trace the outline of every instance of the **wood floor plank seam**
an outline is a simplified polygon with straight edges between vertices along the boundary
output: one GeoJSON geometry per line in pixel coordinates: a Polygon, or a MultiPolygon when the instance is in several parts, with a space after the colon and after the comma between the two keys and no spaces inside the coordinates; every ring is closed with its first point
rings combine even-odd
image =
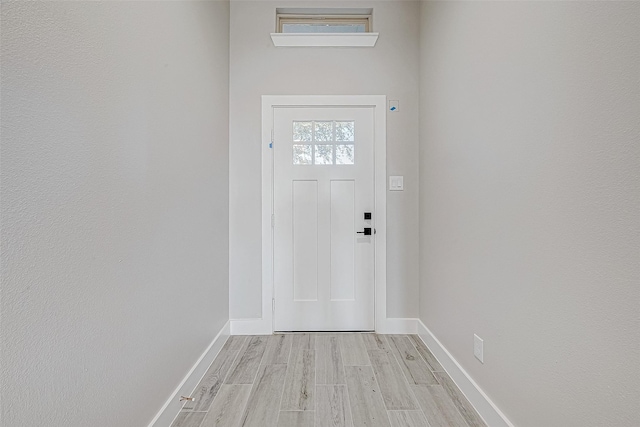
{"type": "Polygon", "coordinates": [[[291,336],[291,344],[289,348],[289,351],[287,359],[287,363],[288,365],[291,361],[291,357],[293,350],[293,346],[295,342],[294,336],[291,336]]]}
{"type": "Polygon", "coordinates": [[[278,417],[277,423],[277,427],[314,427],[315,423],[315,415],[314,411],[280,411],[278,417]]]}
{"type": "MultiPolygon", "coordinates": [[[[373,361],[372,361],[370,356],[367,350],[367,356],[369,357],[372,367],[372,372],[373,370],[375,380],[378,385],[378,389],[379,388],[381,393],[382,393],[382,389],[379,382],[376,374],[375,373],[375,369],[373,366],[373,361]]],[[[391,417],[390,417],[388,409],[387,410],[386,405],[385,403],[385,407],[387,418],[389,422],[389,426],[393,426],[392,425],[391,417]]],[[[384,398],[383,400],[383,405],[384,403],[384,398]]]]}
{"type": "MultiPolygon", "coordinates": [[[[402,372],[402,377],[409,388],[411,395],[418,406],[418,408],[426,420],[427,420],[427,416],[422,409],[422,405],[420,405],[420,400],[419,402],[418,397],[414,391],[412,386],[404,371],[400,365],[400,361],[397,358],[395,352],[391,350],[391,345],[388,338],[384,335],[381,335],[385,342],[387,342],[387,346],[390,350],[387,352],[389,356],[393,358],[400,368],[400,372],[402,372]]],[[[429,422],[427,421],[427,425],[430,426],[429,422]]]]}
{"type": "Polygon", "coordinates": [[[239,351],[235,351],[236,354],[230,368],[227,372],[224,379],[223,380],[223,384],[226,384],[227,379],[231,373],[232,369],[231,369],[235,364],[241,352],[239,351]]]}
{"type": "Polygon", "coordinates": [[[288,370],[288,366],[287,364],[287,368],[284,373],[285,377],[283,380],[283,385],[279,400],[277,405],[278,411],[278,416],[276,422],[277,423],[279,423],[280,416],[282,404],[283,397],[285,392],[286,372],[288,370]]]}
{"type": "Polygon", "coordinates": [[[221,388],[213,403],[203,421],[200,427],[238,427],[239,422],[245,411],[249,396],[253,387],[252,385],[229,385],[225,384],[221,388]]]}
{"type": "Polygon", "coordinates": [[[345,394],[347,397],[346,408],[349,412],[352,426],[353,424],[353,412],[351,406],[351,399],[347,385],[345,384],[344,386],[345,394]]]}
{"type": "Polygon", "coordinates": [[[414,391],[412,386],[410,385],[412,384],[408,384],[408,385],[410,392],[418,406],[418,407],[424,418],[427,422],[427,427],[431,427],[430,423],[428,421],[426,414],[422,408],[422,405],[421,405],[418,397],[414,391]]]}
{"type": "Polygon", "coordinates": [[[408,411],[404,410],[405,411],[388,411],[391,423],[391,427],[430,427],[423,412],[419,410],[412,410],[408,411]]]}
{"type": "Polygon", "coordinates": [[[268,364],[288,364],[291,353],[293,341],[293,334],[275,334],[267,338],[267,344],[260,363],[261,365],[268,364]],[[282,362],[277,360],[278,349],[282,346],[288,347],[286,361],[282,362]],[[275,359],[275,361],[267,359],[275,359]]]}
{"type": "Polygon", "coordinates": [[[281,403],[280,410],[284,411],[297,410],[305,410],[310,405],[316,406],[314,398],[315,392],[315,350],[297,349],[295,354],[291,356],[291,360],[286,369],[284,391],[281,403]]]}
{"type": "Polygon", "coordinates": [[[252,389],[242,420],[242,427],[271,427],[276,426],[279,416],[279,410],[284,384],[284,374],[286,369],[286,365],[280,364],[264,365],[260,367],[258,377],[252,389]],[[280,391],[278,397],[274,398],[274,393],[280,391]]]}
{"type": "MultiPolygon", "coordinates": [[[[418,406],[419,409],[422,413],[424,417],[427,422],[427,427],[431,427],[431,425],[428,420],[428,418],[422,407],[422,406],[416,393],[414,392],[413,387],[403,370],[401,368],[401,371],[403,375],[403,377],[409,388],[410,392],[418,406]]],[[[396,357],[395,352],[391,351],[390,350],[391,355],[395,358],[396,358],[396,363],[400,364],[396,357]]]]}
{"type": "Polygon", "coordinates": [[[362,338],[362,334],[340,334],[338,340],[344,366],[370,366],[371,364],[368,356],[366,347],[362,338]]]}
{"type": "Polygon", "coordinates": [[[339,339],[335,336],[321,336],[316,342],[316,366],[317,378],[316,384],[346,384],[345,378],[344,365],[342,358],[342,354],[339,339]]]}
{"type": "Polygon", "coordinates": [[[247,340],[246,345],[240,350],[242,354],[237,362],[232,367],[232,371],[224,382],[231,384],[252,384],[248,377],[255,381],[257,373],[260,371],[261,363],[267,344],[267,338],[264,336],[250,336],[247,340]]]}
{"type": "MultiPolygon", "coordinates": [[[[240,342],[238,349],[233,351],[236,353],[233,361],[222,382],[222,384],[226,384],[227,379],[231,372],[233,367],[234,367],[237,360],[240,355],[241,351],[240,351],[244,345],[247,339],[247,336],[230,336],[229,338],[223,347],[223,351],[228,343],[231,348],[236,340],[240,342]],[[242,339],[236,338],[238,337],[242,337],[242,339]]],[[[214,403],[212,401],[209,407],[214,403]]],[[[215,357],[217,358],[220,354],[215,357]]],[[[230,351],[229,347],[228,351],[230,351]]],[[[215,363],[215,358],[214,361],[215,363]]]]}
{"type": "Polygon", "coordinates": [[[181,411],[171,425],[174,427],[200,427],[203,420],[207,413],[200,412],[188,411],[181,411]]]}
{"type": "MultiPolygon", "coordinates": [[[[384,349],[392,362],[395,361],[399,368],[403,378],[415,403],[418,405],[418,409],[422,414],[425,420],[427,420],[427,418],[418,400],[418,398],[414,392],[405,373],[400,364],[401,362],[397,360],[397,357],[395,353],[391,348],[388,338],[384,335],[375,334],[382,338],[378,341],[386,343],[386,349],[384,349]]],[[[387,413],[392,427],[395,427],[392,419],[389,413],[390,410],[387,409],[387,413]]],[[[427,427],[430,427],[428,420],[427,422],[427,427]]]]}
{"type": "Polygon", "coordinates": [[[410,384],[425,385],[431,385],[438,384],[437,378],[429,368],[429,365],[424,361],[422,357],[417,351],[409,338],[404,335],[390,335],[388,340],[393,351],[406,377],[410,384]]]}
{"type": "Polygon", "coordinates": [[[442,373],[437,373],[436,376],[443,388],[467,423],[472,427],[486,427],[486,425],[470,402],[449,376],[442,373]]]}
{"type": "Polygon", "coordinates": [[[441,385],[426,386],[422,385],[415,385],[411,387],[417,392],[421,392],[422,396],[420,403],[429,423],[436,427],[469,427],[469,425],[452,400],[441,385]]]}
{"type": "Polygon", "coordinates": [[[415,396],[415,392],[414,394],[412,388],[412,383],[405,373],[404,369],[402,369],[401,361],[397,359],[400,357],[394,351],[390,350],[390,352],[395,359],[397,364],[400,366],[403,377],[408,385],[417,403],[417,396],[415,396]]]}
{"type": "Polygon", "coordinates": [[[216,357],[209,366],[190,396],[195,398],[195,401],[185,401],[182,408],[183,411],[200,411],[201,409],[208,410],[232,368],[238,355],[239,351],[223,350],[216,357]]]}
{"type": "MultiPolygon", "coordinates": [[[[261,364],[262,362],[262,357],[264,357],[264,352],[263,355],[260,360],[260,364],[259,364],[255,374],[253,378],[253,380],[251,384],[253,387],[251,388],[255,387],[257,378],[263,365],[261,364]]],[[[253,337],[254,336],[250,336],[248,339],[253,337]]]]}
{"type": "Polygon", "coordinates": [[[409,339],[419,354],[427,364],[432,373],[439,372],[446,372],[442,366],[428,348],[421,340],[418,335],[409,335],[409,339]]]}
{"type": "MultiPolygon", "coordinates": [[[[231,373],[234,366],[237,360],[241,353],[240,349],[241,350],[247,340],[247,336],[235,336],[231,335],[227,340],[222,348],[221,352],[225,350],[230,351],[234,351],[235,355],[232,362],[223,379],[222,380],[222,385],[226,384],[227,379],[231,373]],[[237,350],[233,348],[235,342],[238,342],[237,346],[238,346],[237,350]]],[[[215,399],[215,395],[213,401],[211,401],[207,410],[211,408],[215,399]]],[[[216,357],[216,359],[220,356],[220,352],[216,357]]]]}
{"type": "Polygon", "coordinates": [[[345,384],[344,386],[345,394],[347,397],[347,401],[345,404],[346,407],[349,412],[349,414],[351,419],[351,423],[353,426],[353,412],[351,406],[351,399],[347,385],[345,384]]]}
{"type": "Polygon", "coordinates": [[[380,388],[371,366],[360,367],[358,366],[345,366],[347,386],[351,398],[350,403],[352,409],[353,423],[358,426],[364,425],[374,427],[390,427],[390,420],[380,393],[380,388]]]}
{"type": "MultiPolygon", "coordinates": [[[[351,420],[351,424],[353,425],[354,421],[354,416],[353,411],[351,405],[351,397],[349,391],[349,389],[346,383],[346,373],[344,367],[344,362],[341,367],[344,374],[345,383],[344,385],[345,393],[347,397],[347,402],[346,407],[349,412],[351,420]]],[[[339,349],[339,353],[341,356],[342,352],[342,350],[340,347],[339,349]]],[[[339,341],[338,340],[338,345],[340,345],[339,341]]]]}
{"type": "Polygon", "coordinates": [[[386,409],[409,410],[414,410],[418,409],[414,396],[410,393],[409,386],[404,377],[401,369],[394,358],[382,350],[369,350],[368,354],[371,361],[373,370],[381,392],[386,409]]]}
{"type": "Polygon", "coordinates": [[[348,387],[345,385],[316,385],[316,427],[354,427],[352,417],[353,417],[350,404],[350,399],[348,393],[348,387]]]}

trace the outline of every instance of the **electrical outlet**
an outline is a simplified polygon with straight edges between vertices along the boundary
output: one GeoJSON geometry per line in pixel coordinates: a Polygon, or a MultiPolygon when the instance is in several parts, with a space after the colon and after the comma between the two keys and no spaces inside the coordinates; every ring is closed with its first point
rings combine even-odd
{"type": "Polygon", "coordinates": [[[483,339],[481,339],[478,335],[474,334],[474,355],[481,363],[485,363],[483,361],[483,339]]]}

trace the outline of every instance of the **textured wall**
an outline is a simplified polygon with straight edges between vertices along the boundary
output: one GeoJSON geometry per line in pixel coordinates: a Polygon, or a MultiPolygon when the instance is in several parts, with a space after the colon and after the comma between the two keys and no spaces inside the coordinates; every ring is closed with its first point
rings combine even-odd
{"type": "Polygon", "coordinates": [[[228,319],[228,2],[2,2],[1,103],[2,292],[1,371],[2,426],[142,426],[148,423],[228,319]]]}
{"type": "Polygon", "coordinates": [[[231,3],[230,148],[230,309],[232,318],[259,318],[261,312],[261,95],[385,95],[400,102],[400,111],[387,115],[387,175],[404,175],[405,192],[387,192],[387,317],[418,317],[418,155],[418,3],[410,1],[392,2],[353,2],[307,1],[295,2],[239,1],[231,3]],[[373,28],[380,36],[374,48],[275,48],[268,34],[275,31],[276,7],[373,7],[373,28]]]}
{"type": "Polygon", "coordinates": [[[420,165],[421,319],[501,409],[518,426],[546,427],[597,426],[634,427],[640,425],[640,227],[640,2],[424,2],[421,17],[421,146],[420,165]],[[473,358],[473,332],[484,338],[484,365],[473,358]]]}

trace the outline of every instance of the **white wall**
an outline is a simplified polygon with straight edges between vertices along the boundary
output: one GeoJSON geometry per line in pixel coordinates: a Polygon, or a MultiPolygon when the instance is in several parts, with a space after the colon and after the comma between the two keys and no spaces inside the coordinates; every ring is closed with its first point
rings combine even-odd
{"type": "Polygon", "coordinates": [[[400,112],[388,114],[388,132],[387,175],[405,175],[405,191],[387,194],[387,257],[387,317],[417,317],[418,311],[418,140],[418,2],[304,2],[236,1],[231,3],[230,100],[230,318],[260,318],[261,311],[261,95],[367,94],[385,95],[400,102],[400,112]],[[381,33],[375,48],[274,48],[269,35],[275,28],[275,7],[374,7],[374,30],[381,33]]]}
{"type": "Polygon", "coordinates": [[[640,306],[639,219],[640,205],[640,2],[424,2],[421,15],[420,208],[421,281],[420,292],[420,318],[515,425],[536,427],[603,426],[630,427],[640,425],[640,332],[638,312],[640,306]],[[472,358],[473,332],[484,338],[485,365],[472,358]]]}
{"type": "Polygon", "coordinates": [[[2,426],[144,426],[152,418],[228,319],[228,2],[2,2],[2,116],[1,186],[2,208],[2,358],[1,371],[2,426]]]}

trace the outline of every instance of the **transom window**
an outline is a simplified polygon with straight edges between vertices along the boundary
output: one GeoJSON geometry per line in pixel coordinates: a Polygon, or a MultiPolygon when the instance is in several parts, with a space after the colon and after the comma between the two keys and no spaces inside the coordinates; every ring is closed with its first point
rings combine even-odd
{"type": "Polygon", "coordinates": [[[364,33],[372,32],[371,25],[372,9],[348,9],[344,8],[324,9],[302,8],[304,9],[285,9],[277,8],[276,13],[277,23],[276,32],[281,33],[364,33]]]}
{"type": "Polygon", "coordinates": [[[278,32],[283,33],[364,33],[369,32],[369,18],[350,17],[346,18],[332,17],[321,17],[313,16],[311,17],[280,17],[278,28],[278,32]]]}
{"type": "Polygon", "coordinates": [[[293,165],[353,165],[355,158],[355,121],[293,121],[293,165]]]}

